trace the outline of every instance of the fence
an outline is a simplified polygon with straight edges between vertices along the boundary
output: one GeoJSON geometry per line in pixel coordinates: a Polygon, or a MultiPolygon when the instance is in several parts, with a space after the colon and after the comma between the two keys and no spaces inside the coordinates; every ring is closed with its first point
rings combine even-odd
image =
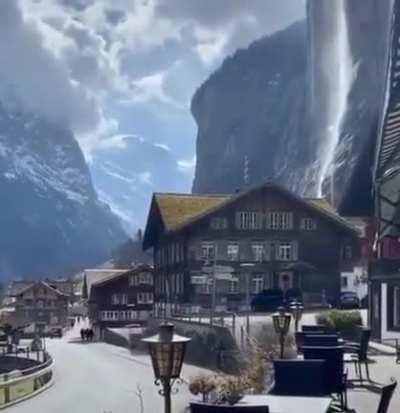
{"type": "Polygon", "coordinates": [[[53,370],[54,362],[50,355],[44,351],[34,353],[37,359],[36,361],[31,358],[21,357],[18,354],[14,355],[7,354],[2,358],[10,360],[14,358],[15,366],[20,365],[22,360],[34,362],[34,366],[20,370],[16,370],[6,373],[0,375],[0,409],[3,409],[15,403],[30,397],[46,389],[52,384],[53,370]]]}

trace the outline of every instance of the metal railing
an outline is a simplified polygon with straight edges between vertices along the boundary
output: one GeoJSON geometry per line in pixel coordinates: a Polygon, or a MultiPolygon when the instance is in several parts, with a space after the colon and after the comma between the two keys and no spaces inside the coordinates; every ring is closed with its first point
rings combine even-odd
{"type": "MultiPolygon", "coordinates": [[[[39,350],[42,353],[40,363],[22,370],[18,370],[14,372],[10,372],[0,375],[0,410],[12,404],[27,398],[45,389],[51,383],[53,375],[53,360],[49,353],[43,350],[39,350]]],[[[20,353],[6,353],[5,357],[13,357],[18,359],[22,358],[20,353]]],[[[27,360],[38,361],[31,358],[27,360]]]]}

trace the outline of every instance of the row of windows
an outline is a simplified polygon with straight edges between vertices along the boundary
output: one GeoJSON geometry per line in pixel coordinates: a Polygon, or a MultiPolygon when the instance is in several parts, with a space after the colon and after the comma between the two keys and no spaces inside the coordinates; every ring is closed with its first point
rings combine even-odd
{"type": "MultiPolygon", "coordinates": [[[[251,244],[252,259],[257,262],[268,261],[273,259],[281,261],[290,261],[298,259],[298,254],[297,241],[270,241],[266,242],[256,242],[251,244]]],[[[215,260],[216,250],[215,242],[203,242],[201,248],[201,259],[210,262],[215,260]]],[[[226,245],[226,258],[230,261],[240,261],[240,244],[233,242],[226,245]]],[[[218,259],[225,251],[217,250],[218,259]]]]}
{"type": "MultiPolygon", "coordinates": [[[[241,212],[236,213],[236,228],[243,230],[260,230],[264,228],[271,230],[292,230],[294,227],[294,223],[293,212],[270,212],[265,214],[260,212],[241,211],[241,212]]],[[[226,217],[215,217],[210,220],[210,227],[213,229],[220,230],[228,228],[229,224],[226,217]]],[[[311,231],[317,229],[317,223],[315,219],[307,217],[301,219],[300,223],[300,227],[302,230],[311,231]]]]}
{"type": "Polygon", "coordinates": [[[139,274],[133,274],[129,276],[129,286],[149,285],[153,285],[153,275],[150,273],[143,273],[139,274]]]}
{"type": "MultiPolygon", "coordinates": [[[[249,282],[250,286],[250,292],[253,294],[257,294],[265,289],[271,288],[272,284],[271,281],[271,277],[264,278],[263,274],[254,274],[249,282]]],[[[211,294],[213,291],[213,279],[202,275],[204,282],[200,283],[198,279],[196,282],[196,293],[211,294]]],[[[226,282],[227,286],[225,292],[231,294],[236,294],[240,292],[239,278],[233,276],[232,279],[226,282]]],[[[220,287],[217,288],[220,289],[220,287]]]]}
{"type": "Polygon", "coordinates": [[[101,320],[106,321],[124,321],[135,320],[140,319],[141,315],[142,312],[143,316],[145,312],[136,311],[132,310],[129,310],[125,311],[101,311],[100,316],[101,320]]]}
{"type": "Polygon", "coordinates": [[[61,307],[64,303],[56,300],[46,300],[40,299],[38,300],[26,299],[22,302],[24,306],[31,307],[35,306],[39,308],[56,307],[61,305],[61,307]]]}
{"type": "Polygon", "coordinates": [[[152,304],[154,300],[152,292],[138,292],[136,295],[136,301],[134,301],[134,297],[132,295],[128,301],[128,294],[122,293],[115,293],[111,295],[111,304],[114,305],[130,305],[130,304],[134,305],[135,303],[140,304],[152,304]]]}

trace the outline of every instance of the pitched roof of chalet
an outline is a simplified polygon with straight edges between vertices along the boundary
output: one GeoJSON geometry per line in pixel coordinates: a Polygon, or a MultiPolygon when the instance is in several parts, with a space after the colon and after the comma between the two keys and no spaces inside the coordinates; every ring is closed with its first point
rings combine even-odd
{"type": "MultiPolygon", "coordinates": [[[[27,291],[37,285],[41,285],[55,292],[57,295],[70,296],[72,292],[66,291],[60,287],[61,281],[47,280],[37,280],[35,281],[14,281],[11,285],[8,295],[14,297],[27,291]]],[[[65,281],[61,282],[63,283],[68,283],[65,281]]]]}
{"type": "Polygon", "coordinates": [[[145,264],[141,264],[131,269],[120,270],[119,272],[115,272],[114,274],[110,274],[110,276],[99,279],[93,282],[91,286],[92,288],[95,287],[109,283],[120,277],[132,274],[139,273],[143,271],[153,271],[153,267],[149,265],[145,264]]]}
{"type": "Polygon", "coordinates": [[[83,290],[82,294],[85,299],[90,297],[91,290],[93,286],[100,283],[105,282],[121,275],[129,271],[128,269],[106,269],[100,268],[102,269],[88,269],[84,270],[83,290]]]}
{"type": "Polygon", "coordinates": [[[158,210],[165,232],[176,232],[185,228],[205,217],[235,202],[251,193],[255,192],[263,188],[269,188],[275,190],[321,215],[326,219],[339,226],[344,230],[350,232],[355,235],[357,230],[349,223],[338,215],[334,208],[323,198],[303,198],[284,188],[271,182],[267,182],[262,185],[255,186],[239,193],[229,195],[215,194],[200,194],[154,193],[145,231],[143,245],[144,249],[150,248],[153,244],[151,240],[150,229],[152,217],[152,211],[158,210]]]}
{"type": "Polygon", "coordinates": [[[179,226],[203,213],[220,205],[230,198],[230,195],[201,194],[155,193],[154,197],[160,210],[161,215],[165,226],[167,230],[172,230],[179,226]]]}

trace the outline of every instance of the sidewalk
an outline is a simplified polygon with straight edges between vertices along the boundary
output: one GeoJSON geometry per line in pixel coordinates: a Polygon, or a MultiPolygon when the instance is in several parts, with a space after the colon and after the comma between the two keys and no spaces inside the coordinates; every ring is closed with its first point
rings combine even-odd
{"type": "MultiPolygon", "coordinates": [[[[370,365],[370,374],[373,381],[382,385],[389,384],[391,378],[397,380],[399,384],[393,396],[388,413],[398,413],[400,410],[400,364],[396,364],[394,355],[381,355],[370,357],[372,361],[370,365]]],[[[380,398],[380,394],[376,394],[370,390],[365,388],[356,388],[348,390],[349,408],[354,409],[358,413],[376,413],[380,398]]],[[[349,372],[349,378],[354,379],[355,378],[353,365],[349,364],[347,367],[349,372]]],[[[364,366],[362,370],[364,375],[364,366]]]]}

